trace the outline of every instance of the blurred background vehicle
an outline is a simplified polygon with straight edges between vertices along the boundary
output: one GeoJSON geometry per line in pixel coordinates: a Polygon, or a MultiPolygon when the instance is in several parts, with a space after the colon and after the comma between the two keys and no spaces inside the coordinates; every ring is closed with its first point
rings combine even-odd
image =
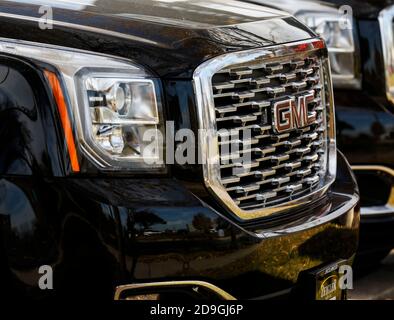
{"type": "Polygon", "coordinates": [[[394,96],[394,77],[393,32],[394,0],[376,0],[359,1],[349,0],[327,0],[323,1],[311,0],[300,1],[296,0],[254,0],[249,1],[289,12],[307,25],[325,40],[328,47],[334,83],[337,124],[338,145],[350,162],[357,178],[361,195],[361,221],[360,244],[357,262],[358,266],[367,267],[374,265],[384,258],[394,246],[394,96]]]}

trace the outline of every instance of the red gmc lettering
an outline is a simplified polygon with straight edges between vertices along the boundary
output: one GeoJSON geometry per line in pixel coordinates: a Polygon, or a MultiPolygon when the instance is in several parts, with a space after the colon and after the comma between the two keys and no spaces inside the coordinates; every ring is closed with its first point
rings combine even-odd
{"type": "Polygon", "coordinates": [[[314,92],[311,92],[305,95],[297,97],[297,104],[295,99],[290,99],[278,102],[275,103],[273,108],[274,124],[275,128],[278,133],[305,127],[311,124],[316,121],[316,113],[308,114],[308,104],[313,101],[314,97],[314,92]]]}

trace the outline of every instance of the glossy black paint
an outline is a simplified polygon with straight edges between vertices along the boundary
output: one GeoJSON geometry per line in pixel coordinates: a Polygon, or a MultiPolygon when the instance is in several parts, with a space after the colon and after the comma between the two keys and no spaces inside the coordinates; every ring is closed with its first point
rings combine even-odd
{"type": "Polygon", "coordinates": [[[31,176],[37,174],[44,176],[57,176],[64,175],[69,165],[64,139],[56,139],[61,135],[60,122],[54,120],[57,115],[56,109],[46,88],[42,73],[37,71],[37,67],[31,62],[18,58],[4,55],[0,55],[0,69],[2,70],[0,84],[0,119],[1,123],[0,132],[0,175],[18,175],[31,176]]]}
{"type": "MultiPolygon", "coordinates": [[[[6,273],[0,273],[2,285],[0,290],[12,291],[10,297],[27,297],[44,298],[71,294],[75,297],[84,296],[89,292],[89,298],[111,298],[114,286],[121,284],[167,280],[204,280],[215,284],[240,298],[256,297],[295,287],[300,272],[337,259],[350,259],[356,250],[358,234],[359,217],[357,211],[348,211],[334,221],[309,230],[272,239],[263,240],[255,237],[262,227],[259,223],[244,229],[210,207],[188,190],[187,186],[174,179],[64,179],[56,178],[46,180],[39,176],[34,178],[22,177],[3,177],[0,181],[0,221],[7,264],[6,273]],[[55,291],[42,291],[37,288],[37,269],[42,265],[51,265],[54,269],[55,291]]],[[[355,191],[355,183],[344,160],[339,156],[339,179],[328,194],[329,200],[316,207],[313,214],[317,216],[328,210],[334,210],[347,202],[346,197],[355,191]]]]}
{"type": "MultiPolygon", "coordinates": [[[[0,37],[33,41],[98,52],[135,60],[149,68],[162,77],[173,78],[191,78],[192,72],[201,62],[227,52],[248,49],[275,44],[307,39],[314,34],[293,18],[284,16],[276,11],[263,10],[260,5],[250,9],[261,13],[261,18],[254,18],[234,12],[225,2],[220,2],[223,9],[212,9],[202,1],[199,7],[201,14],[191,14],[185,18],[190,20],[182,21],[183,16],[169,21],[165,18],[166,12],[163,8],[151,14],[157,17],[149,19],[143,14],[134,11],[130,5],[124,7],[129,11],[122,11],[122,1],[112,1],[105,6],[106,2],[102,2],[109,14],[102,14],[107,11],[69,10],[56,7],[57,1],[53,1],[55,22],[53,30],[41,30],[38,23],[39,15],[39,5],[28,2],[22,4],[9,1],[0,1],[1,22],[0,37]],[[206,19],[219,14],[223,15],[222,19],[206,19]],[[35,21],[27,20],[35,17],[35,21]]],[[[144,7],[154,11],[157,1],[141,1],[144,7]]],[[[171,4],[164,4],[170,12],[166,15],[176,12],[182,14],[183,9],[171,10],[171,4]]]]}
{"type": "Polygon", "coordinates": [[[364,92],[341,90],[335,90],[335,96],[337,119],[337,140],[339,146],[349,160],[351,164],[356,165],[374,164],[394,167],[394,114],[387,112],[384,106],[380,105],[370,96],[364,92]]]}
{"type": "MultiPolygon", "coordinates": [[[[0,64],[0,235],[0,295],[6,293],[8,298],[32,297],[36,298],[73,297],[111,299],[116,285],[147,281],[176,280],[204,280],[217,285],[239,298],[257,297],[297,287],[299,273],[341,259],[352,259],[357,247],[359,219],[358,208],[343,209],[357,188],[346,161],[339,153],[337,182],[331,187],[326,197],[290,217],[242,223],[226,212],[209,196],[204,186],[200,166],[174,166],[163,176],[126,177],[106,174],[72,175],[56,107],[38,62],[25,60],[11,56],[1,56],[0,64]],[[268,229],[276,230],[321,217],[337,210],[343,211],[337,218],[318,227],[275,238],[262,239],[256,235],[268,229]],[[51,265],[54,270],[54,291],[44,291],[37,289],[40,265],[51,265]]],[[[85,49],[137,60],[162,78],[165,119],[174,120],[176,128],[190,128],[196,131],[196,109],[191,76],[196,66],[220,53],[311,38],[312,33],[293,19],[265,9],[271,17],[257,21],[228,11],[221,21],[206,21],[197,15],[189,26],[180,17],[175,21],[162,20],[154,21],[145,16],[120,17],[114,12],[110,15],[84,10],[55,10],[55,18],[64,23],[96,26],[94,31],[67,25],[57,26],[52,30],[41,31],[35,22],[20,16],[37,16],[37,5],[0,2],[0,36],[85,49]]],[[[205,7],[204,16],[218,12],[205,7]]]]}

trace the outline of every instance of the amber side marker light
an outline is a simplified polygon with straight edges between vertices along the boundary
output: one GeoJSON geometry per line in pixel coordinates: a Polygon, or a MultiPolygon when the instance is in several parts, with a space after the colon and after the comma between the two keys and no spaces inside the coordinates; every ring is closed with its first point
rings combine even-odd
{"type": "Polygon", "coordinates": [[[75,143],[71,123],[62,89],[58,78],[56,74],[45,69],[44,73],[51,87],[57,106],[60,116],[62,125],[64,132],[71,164],[72,170],[75,172],[79,172],[80,170],[75,143]]]}

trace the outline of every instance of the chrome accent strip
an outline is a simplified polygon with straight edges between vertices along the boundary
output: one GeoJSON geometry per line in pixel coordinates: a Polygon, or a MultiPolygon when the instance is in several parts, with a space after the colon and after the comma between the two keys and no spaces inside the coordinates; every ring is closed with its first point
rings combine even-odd
{"type": "MultiPolygon", "coordinates": [[[[388,200],[386,204],[382,206],[361,207],[361,217],[375,217],[391,215],[394,216],[394,183],[391,187],[391,192],[388,200]]],[[[352,166],[352,171],[368,171],[383,172],[389,175],[394,179],[394,170],[388,167],[375,165],[362,165],[358,166],[352,166]]]]}
{"type": "Polygon", "coordinates": [[[164,282],[141,283],[126,285],[118,286],[115,291],[114,300],[121,300],[122,294],[127,291],[131,291],[141,289],[153,289],[158,288],[158,289],[166,287],[179,288],[186,287],[201,287],[206,289],[214,293],[215,295],[224,300],[238,300],[228,293],[216,286],[207,282],[201,281],[168,281],[164,282]]]}
{"type": "Polygon", "coordinates": [[[356,211],[356,206],[360,199],[357,194],[351,195],[338,193],[334,193],[342,196],[346,196],[347,199],[344,205],[336,210],[328,213],[328,214],[317,217],[299,225],[288,227],[283,229],[273,230],[266,230],[260,233],[254,235],[263,240],[264,239],[284,236],[290,234],[304,231],[321,226],[340,217],[347,212],[352,211],[356,211]]]}
{"type": "MultiPolygon", "coordinates": [[[[357,208],[360,198],[358,194],[348,194],[336,192],[332,192],[331,196],[338,196],[342,198],[341,202],[343,205],[338,208],[332,209],[331,204],[327,206],[327,208],[323,214],[319,209],[315,215],[306,217],[302,219],[302,222],[295,221],[276,228],[263,230],[256,232],[251,231],[244,228],[238,225],[235,226],[244,232],[255,238],[262,240],[285,236],[294,233],[306,231],[320,226],[339,218],[348,212],[358,213],[357,208]]],[[[200,201],[203,206],[208,208],[227,221],[231,224],[234,223],[214,208],[200,200],[200,201]]]]}
{"type": "Polygon", "coordinates": [[[328,58],[325,58],[323,62],[324,77],[330,77],[326,79],[328,84],[327,90],[329,99],[325,104],[330,106],[330,110],[327,111],[330,116],[330,122],[327,130],[327,134],[329,138],[328,148],[329,162],[328,167],[329,175],[327,184],[321,188],[307,195],[286,203],[268,208],[247,211],[240,208],[238,206],[230,196],[220,180],[220,161],[218,137],[217,133],[215,109],[212,84],[212,78],[218,71],[232,65],[246,63],[258,59],[264,59],[281,58],[287,55],[294,55],[301,44],[308,47],[303,52],[309,52],[319,50],[313,46],[320,39],[309,39],[309,40],[237,52],[222,55],[207,61],[198,67],[195,71],[193,77],[194,87],[196,98],[199,127],[199,137],[201,142],[201,157],[205,184],[211,194],[231,212],[241,219],[248,220],[269,216],[273,214],[297,208],[297,207],[308,204],[324,195],[334,181],[336,176],[336,152],[334,108],[332,85],[330,74],[330,67],[328,58]]]}
{"type": "Polygon", "coordinates": [[[386,216],[390,215],[394,216],[394,207],[392,206],[386,205],[384,206],[362,207],[361,208],[361,216],[364,217],[373,217],[386,216]]]}
{"type": "Polygon", "coordinates": [[[378,18],[380,27],[381,35],[381,41],[383,52],[385,70],[386,86],[386,94],[387,98],[390,102],[394,104],[394,54],[393,50],[394,44],[393,21],[394,17],[394,6],[390,6],[381,11],[378,18]]]}

